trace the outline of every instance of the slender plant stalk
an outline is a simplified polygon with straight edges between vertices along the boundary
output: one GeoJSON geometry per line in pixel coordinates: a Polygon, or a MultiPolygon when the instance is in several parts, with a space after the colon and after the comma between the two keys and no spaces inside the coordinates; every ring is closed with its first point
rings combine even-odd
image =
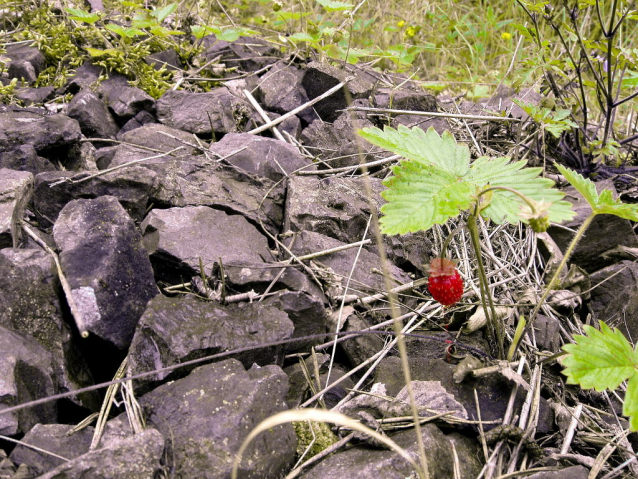
{"type": "MultiPolygon", "coordinates": [[[[539,312],[542,306],[551,292],[556,286],[558,284],[560,275],[585,232],[591,224],[597,213],[593,213],[586,218],[582,225],[580,226],[570,244],[564,254],[563,257],[550,281],[546,286],[543,294],[530,315],[528,322],[522,337],[532,328],[539,312]]],[[[512,357],[514,357],[517,350],[521,343],[520,340],[513,352],[512,357]]]]}
{"type": "MultiPolygon", "coordinates": [[[[360,158],[363,171],[364,186],[372,217],[372,224],[381,264],[387,297],[390,307],[390,313],[393,320],[393,328],[395,332],[397,344],[413,419],[421,469],[416,471],[420,479],[430,479],[427,459],[421,429],[420,418],[413,389],[410,368],[403,330],[403,325],[397,304],[397,296],[390,281],[388,262],[379,223],[377,207],[372,200],[373,196],[373,190],[363,156],[363,150],[360,136],[356,135],[360,158]]],[[[350,106],[351,102],[347,88],[345,94],[350,106]]]]}
{"type": "Polygon", "coordinates": [[[532,326],[540,309],[552,290],[555,288],[559,281],[560,274],[565,267],[569,259],[573,253],[578,243],[583,236],[585,232],[591,224],[596,215],[595,213],[592,213],[583,223],[577,231],[566,251],[559,265],[551,279],[547,285],[539,301],[532,312],[529,319],[528,328],[532,326]]]}
{"type": "Polygon", "coordinates": [[[503,332],[501,325],[497,323],[495,308],[489,288],[488,280],[482,260],[479,235],[477,225],[477,218],[476,214],[470,214],[468,218],[467,224],[472,244],[477,260],[482,307],[485,314],[488,320],[488,331],[490,336],[490,340],[496,345],[496,353],[499,359],[505,359],[503,332]]]}

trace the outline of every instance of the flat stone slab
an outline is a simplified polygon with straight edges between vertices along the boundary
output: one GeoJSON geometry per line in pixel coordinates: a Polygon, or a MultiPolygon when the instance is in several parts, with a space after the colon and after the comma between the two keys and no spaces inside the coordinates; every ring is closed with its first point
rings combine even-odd
{"type": "Polygon", "coordinates": [[[222,259],[223,264],[232,264],[237,261],[251,261],[260,262],[270,260],[271,256],[266,237],[261,233],[241,215],[229,215],[224,212],[204,206],[189,206],[181,208],[156,209],[149,214],[140,226],[144,237],[144,245],[151,256],[154,264],[165,263],[156,273],[162,278],[177,274],[193,275],[200,274],[200,257],[204,267],[204,274],[211,275],[214,266],[222,259]]]}

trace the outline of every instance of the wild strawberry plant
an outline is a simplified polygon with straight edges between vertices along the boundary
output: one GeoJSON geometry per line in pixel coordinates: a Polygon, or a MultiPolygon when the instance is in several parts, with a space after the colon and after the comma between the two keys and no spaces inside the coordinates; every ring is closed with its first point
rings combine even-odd
{"type": "MultiPolygon", "coordinates": [[[[387,202],[382,208],[381,229],[386,234],[402,234],[431,228],[435,224],[442,224],[464,211],[469,212],[467,225],[477,258],[483,308],[488,314],[488,323],[499,356],[503,357],[503,340],[491,300],[481,259],[476,219],[478,214],[495,223],[527,223],[535,230],[545,230],[550,222],[560,222],[571,218],[575,214],[561,192],[553,188],[553,181],[540,177],[543,168],[525,168],[525,161],[511,162],[509,158],[480,157],[471,162],[468,146],[459,145],[448,131],[441,136],[432,129],[425,132],[417,128],[409,129],[400,125],[398,131],[387,127],[382,131],[376,128],[363,129],[359,134],[372,143],[402,156],[406,159],[392,169],[394,175],[386,180],[383,195],[387,202]]],[[[638,352],[617,329],[613,330],[601,322],[600,331],[585,325],[586,336],[574,336],[575,343],[563,346],[567,356],[562,360],[569,383],[599,390],[614,389],[628,379],[623,413],[630,417],[630,428],[638,431],[638,352]]],[[[623,204],[610,190],[597,191],[594,183],[574,171],[557,164],[558,170],[591,206],[591,213],[577,231],[562,260],[529,318],[526,328],[530,328],[548,294],[558,284],[560,275],[585,231],[598,214],[612,214],[638,223],[638,205],[623,204]]],[[[459,300],[459,278],[453,261],[438,257],[432,264],[434,288],[430,290],[434,298],[444,304],[451,304],[459,300]],[[443,284],[439,277],[445,278],[447,283],[443,284]]]]}
{"type": "MultiPolygon", "coordinates": [[[[477,258],[483,308],[487,312],[489,303],[488,328],[495,352],[500,357],[504,357],[504,344],[502,326],[497,321],[480,254],[480,246],[476,222],[478,215],[495,223],[530,223],[538,228],[547,225],[549,221],[559,223],[572,217],[574,213],[569,202],[563,200],[563,193],[553,188],[553,181],[540,176],[543,168],[527,168],[524,160],[512,162],[508,157],[492,158],[484,156],[471,161],[468,146],[457,143],[451,133],[445,131],[441,137],[432,127],[426,133],[417,127],[410,129],[400,125],[397,130],[386,127],[383,131],[374,127],[362,130],[358,133],[371,143],[401,155],[406,159],[392,169],[394,175],[386,180],[383,195],[387,202],[381,210],[384,215],[380,220],[382,232],[392,235],[430,229],[435,224],[442,224],[466,211],[469,215],[467,224],[477,258]]],[[[443,304],[452,296],[446,291],[443,304]]],[[[438,295],[442,288],[434,287],[438,295]]]]}

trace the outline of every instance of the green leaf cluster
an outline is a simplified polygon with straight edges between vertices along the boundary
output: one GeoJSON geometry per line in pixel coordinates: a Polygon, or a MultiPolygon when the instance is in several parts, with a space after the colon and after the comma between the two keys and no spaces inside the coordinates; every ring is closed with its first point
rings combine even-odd
{"type": "Polygon", "coordinates": [[[563,132],[579,126],[569,118],[571,114],[570,110],[566,109],[558,109],[554,110],[549,108],[539,106],[532,104],[528,104],[516,99],[512,100],[519,106],[543,129],[551,133],[555,138],[559,138],[563,132]]]}
{"type": "MultiPolygon", "coordinates": [[[[547,212],[550,221],[559,222],[569,219],[574,215],[569,202],[562,200],[564,194],[553,188],[554,181],[540,177],[543,168],[525,168],[526,161],[511,162],[507,157],[493,158],[483,156],[471,162],[468,146],[457,143],[452,134],[446,131],[441,137],[432,127],[426,132],[417,127],[410,129],[400,125],[397,130],[387,127],[382,131],[377,128],[367,128],[358,132],[362,137],[380,147],[401,155],[408,160],[392,168],[393,176],[383,182],[387,188],[382,195],[388,202],[380,209],[384,215],[380,220],[383,232],[387,234],[403,234],[431,228],[435,224],[442,224],[478,203],[480,194],[491,188],[502,187],[514,189],[535,201],[550,204],[547,212]]],[[[526,220],[520,216],[525,201],[512,192],[495,189],[480,197],[480,211],[482,216],[499,224],[505,222],[514,224],[526,220]]]]}
{"type": "Polygon", "coordinates": [[[628,380],[626,394],[624,399],[623,414],[630,418],[630,429],[634,431],[638,430],[638,350],[632,346],[617,328],[612,329],[600,321],[600,331],[588,325],[583,326],[587,336],[581,335],[574,336],[575,343],[563,345],[563,350],[569,354],[562,359],[562,363],[565,367],[564,373],[567,377],[567,384],[578,384],[585,388],[593,388],[599,391],[616,389],[623,381],[628,380]]]}
{"type": "Polygon", "coordinates": [[[556,166],[562,175],[572,184],[588,203],[592,209],[592,214],[611,214],[633,221],[638,221],[638,205],[632,204],[625,204],[620,199],[614,198],[611,190],[605,189],[599,194],[596,189],[594,183],[590,180],[585,178],[581,175],[558,164],[556,166]]]}

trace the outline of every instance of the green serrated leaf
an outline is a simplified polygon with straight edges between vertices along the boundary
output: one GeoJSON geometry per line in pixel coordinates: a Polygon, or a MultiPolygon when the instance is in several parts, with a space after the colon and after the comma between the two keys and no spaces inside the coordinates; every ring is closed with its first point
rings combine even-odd
{"type": "Polygon", "coordinates": [[[155,17],[160,24],[164,19],[175,11],[178,7],[177,3],[171,3],[164,7],[157,10],[151,12],[151,15],[155,17]]]}
{"type": "Polygon", "coordinates": [[[580,193],[593,209],[598,203],[598,195],[594,183],[584,177],[578,173],[559,164],[555,164],[559,171],[576,190],[580,193]]]}
{"type": "Polygon", "coordinates": [[[316,42],[320,39],[321,35],[320,31],[314,36],[308,33],[304,32],[299,32],[289,36],[288,39],[294,41],[302,41],[311,43],[316,42]]]}
{"type": "Polygon", "coordinates": [[[569,354],[561,360],[565,368],[563,372],[568,377],[567,384],[578,384],[584,388],[593,388],[600,392],[606,389],[612,390],[618,387],[620,383],[635,375],[638,362],[633,348],[624,336],[617,328],[611,329],[601,321],[599,331],[588,325],[584,326],[587,336],[579,335],[574,336],[575,344],[565,344],[562,349],[569,354]]]}
{"type": "Polygon", "coordinates": [[[195,25],[191,27],[191,33],[198,39],[200,39],[207,35],[219,33],[221,31],[218,27],[205,25],[205,26],[195,25]]]}
{"type": "Polygon", "coordinates": [[[382,206],[381,210],[384,215],[379,221],[385,234],[402,234],[428,229],[435,224],[443,224],[450,218],[459,214],[459,210],[469,208],[472,192],[467,189],[471,186],[463,182],[458,182],[455,176],[441,169],[415,162],[406,161],[397,166],[393,167],[394,176],[383,182],[389,188],[381,194],[389,202],[382,206]]]}
{"type": "Polygon", "coordinates": [[[359,131],[360,135],[370,142],[380,147],[394,152],[408,159],[416,161],[426,165],[433,165],[443,169],[453,175],[460,176],[466,174],[469,168],[470,158],[469,148],[465,145],[459,145],[449,131],[445,131],[441,137],[431,126],[426,132],[417,127],[410,129],[400,124],[398,130],[385,126],[383,131],[377,128],[366,128],[359,131]]]}
{"type": "Polygon", "coordinates": [[[145,35],[144,31],[136,28],[130,27],[125,28],[117,24],[109,23],[105,28],[123,37],[132,38],[138,36],[145,35]]]}
{"type": "MultiPolygon", "coordinates": [[[[540,177],[542,168],[525,168],[526,161],[510,162],[509,158],[480,157],[470,166],[470,153],[466,145],[458,144],[450,132],[445,132],[441,137],[432,127],[426,132],[416,127],[412,129],[400,126],[397,130],[387,127],[382,131],[376,128],[368,128],[358,132],[361,136],[376,145],[394,152],[412,161],[402,163],[393,169],[396,178],[385,183],[391,190],[383,194],[390,204],[382,209],[386,216],[397,216],[382,219],[383,232],[389,234],[399,234],[421,229],[425,230],[454,216],[461,210],[467,209],[475,200],[478,193],[490,187],[506,187],[515,189],[532,199],[549,205],[548,216],[550,221],[561,222],[574,216],[571,204],[562,200],[564,194],[553,188],[553,181],[540,177]],[[418,176],[425,170],[429,175],[426,182],[418,176]],[[391,204],[396,201],[402,203],[396,207],[391,204]],[[422,169],[410,166],[414,164],[420,165],[422,169]],[[418,191],[418,188],[427,188],[427,191],[418,191]]],[[[498,223],[508,222],[514,224],[521,221],[521,210],[525,203],[519,196],[507,191],[494,190],[490,201],[481,211],[482,215],[498,223]]]]}
{"type": "Polygon", "coordinates": [[[219,32],[216,36],[218,40],[230,42],[235,42],[241,35],[241,33],[236,29],[232,28],[228,28],[219,32]]]}
{"type": "Polygon", "coordinates": [[[627,390],[625,394],[623,408],[623,415],[629,417],[630,421],[630,431],[638,431],[638,375],[634,375],[629,380],[627,384],[627,390]]]}
{"type": "Polygon", "coordinates": [[[81,9],[73,8],[65,8],[66,11],[72,15],[71,19],[74,20],[84,22],[90,24],[92,24],[96,22],[100,19],[100,15],[96,13],[91,13],[87,11],[81,9]]]}
{"type": "Polygon", "coordinates": [[[183,32],[174,30],[170,30],[164,27],[160,26],[154,26],[149,29],[149,30],[152,34],[162,38],[168,37],[170,35],[180,35],[184,34],[183,32]]]}
{"type": "Polygon", "coordinates": [[[605,189],[598,195],[594,183],[590,180],[585,178],[580,174],[561,165],[557,164],[558,171],[569,181],[585,199],[589,204],[595,214],[609,214],[634,221],[638,221],[638,205],[632,204],[624,204],[621,200],[613,198],[613,194],[610,190],[605,189]]]}
{"type": "MultiPolygon", "coordinates": [[[[542,172],[542,168],[524,168],[527,163],[523,160],[511,163],[507,157],[496,158],[480,157],[473,164],[465,179],[478,187],[491,186],[510,187],[536,201],[543,201],[551,204],[548,213],[549,220],[556,223],[571,219],[575,214],[570,203],[562,200],[565,194],[553,188],[553,181],[539,176],[542,172]]],[[[521,198],[510,192],[495,190],[489,206],[482,211],[482,215],[499,224],[506,222],[514,224],[520,220],[520,212],[525,203],[521,198]]]]}
{"type": "Polygon", "coordinates": [[[347,3],[334,0],[317,0],[317,2],[325,8],[329,12],[338,11],[351,10],[354,6],[354,5],[347,3]]]}

